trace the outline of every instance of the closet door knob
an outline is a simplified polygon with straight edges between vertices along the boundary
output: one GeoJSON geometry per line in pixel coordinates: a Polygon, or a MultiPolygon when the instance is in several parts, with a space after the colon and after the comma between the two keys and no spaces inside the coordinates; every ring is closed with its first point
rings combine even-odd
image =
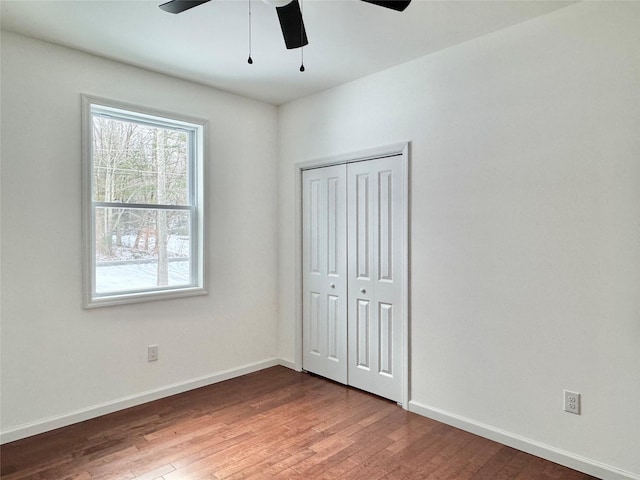
{"type": "Polygon", "coordinates": [[[334,289],[336,285],[334,284],[336,283],[330,283],[330,288],[334,289]]]}
{"type": "Polygon", "coordinates": [[[366,290],[365,288],[361,288],[360,291],[362,294],[366,294],[366,290]]]}

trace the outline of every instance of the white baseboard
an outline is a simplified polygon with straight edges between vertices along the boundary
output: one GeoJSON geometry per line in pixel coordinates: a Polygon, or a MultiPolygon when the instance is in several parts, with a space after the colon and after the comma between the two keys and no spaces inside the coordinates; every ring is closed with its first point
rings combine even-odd
{"type": "Polygon", "coordinates": [[[58,416],[48,418],[22,425],[0,433],[0,444],[3,444],[80,422],[149,402],[230,379],[278,365],[288,366],[288,362],[282,362],[279,358],[275,358],[250,364],[201,377],[192,379],[116,400],[96,405],[58,416]]]}
{"type": "Polygon", "coordinates": [[[302,371],[300,369],[296,368],[296,366],[295,362],[290,361],[282,359],[279,360],[279,365],[283,366],[292,370],[298,371],[302,371]]]}
{"type": "Polygon", "coordinates": [[[515,434],[436,408],[413,401],[409,401],[409,411],[410,411],[435,420],[514,448],[593,476],[607,480],[640,480],[640,475],[624,471],[619,469],[534,440],[515,434]]]}

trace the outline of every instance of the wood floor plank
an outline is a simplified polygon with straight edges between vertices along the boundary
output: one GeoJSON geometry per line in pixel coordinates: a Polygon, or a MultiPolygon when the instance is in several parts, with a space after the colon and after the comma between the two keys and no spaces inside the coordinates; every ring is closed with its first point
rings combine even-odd
{"type": "Polygon", "coordinates": [[[517,450],[510,460],[505,464],[503,468],[496,472],[495,479],[498,480],[510,480],[518,478],[522,472],[532,460],[531,456],[517,450]]]}
{"type": "MultiPolygon", "coordinates": [[[[302,449],[277,462],[264,470],[265,471],[254,473],[245,478],[248,480],[259,480],[277,478],[285,472],[290,471],[291,468],[299,463],[316,454],[315,452],[309,449],[302,449]]],[[[241,474],[238,478],[244,478],[241,474]]]]}
{"type": "Polygon", "coordinates": [[[474,474],[471,480],[490,480],[495,478],[497,474],[513,457],[518,452],[514,449],[506,446],[502,446],[495,455],[494,455],[474,474]]]}
{"type": "Polygon", "coordinates": [[[342,480],[420,480],[594,480],[589,476],[403,410],[393,402],[310,375],[275,367],[8,444],[0,447],[0,477],[4,480],[241,480],[297,479],[342,480]]]}

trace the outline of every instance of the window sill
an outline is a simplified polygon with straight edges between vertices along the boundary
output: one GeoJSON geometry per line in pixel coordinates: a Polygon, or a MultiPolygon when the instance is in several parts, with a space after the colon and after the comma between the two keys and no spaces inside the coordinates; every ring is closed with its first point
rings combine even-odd
{"type": "Polygon", "coordinates": [[[188,287],[180,289],[173,289],[166,291],[141,292],[112,295],[99,296],[91,299],[85,299],[84,308],[89,309],[112,306],[153,301],[164,300],[188,297],[192,296],[207,295],[208,291],[202,287],[188,287]]]}

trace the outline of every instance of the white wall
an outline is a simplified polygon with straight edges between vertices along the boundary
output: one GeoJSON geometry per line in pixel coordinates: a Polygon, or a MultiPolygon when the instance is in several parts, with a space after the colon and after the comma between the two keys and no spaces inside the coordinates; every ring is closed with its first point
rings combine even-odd
{"type": "Polygon", "coordinates": [[[89,409],[86,416],[104,411],[105,404],[125,405],[149,390],[160,396],[166,388],[201,378],[203,384],[225,371],[265,366],[277,356],[276,232],[277,198],[277,111],[276,107],[16,35],[2,33],[2,329],[1,360],[2,392],[2,431],[6,438],[32,432],[28,427],[69,415],[89,409]],[[209,295],[90,310],[82,310],[81,179],[81,92],[209,120],[207,235],[209,295]],[[147,364],[146,346],[159,344],[160,361],[147,364]]]}
{"type": "Polygon", "coordinates": [[[497,432],[550,456],[584,467],[604,475],[640,478],[640,319],[640,40],[640,2],[584,2],[374,75],[286,105],[280,108],[280,246],[280,351],[283,359],[295,362],[295,214],[294,163],[411,140],[411,409],[485,432],[497,432]],[[562,412],[562,389],[578,390],[583,396],[582,416],[562,412]]]}

